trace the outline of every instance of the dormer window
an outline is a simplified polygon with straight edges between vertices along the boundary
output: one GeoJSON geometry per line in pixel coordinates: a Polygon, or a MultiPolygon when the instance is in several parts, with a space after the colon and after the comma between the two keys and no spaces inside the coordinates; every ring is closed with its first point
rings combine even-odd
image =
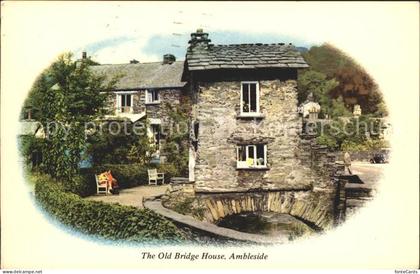
{"type": "Polygon", "coordinates": [[[160,103],[159,94],[158,90],[146,90],[146,104],[156,104],[160,103]]]}
{"type": "Polygon", "coordinates": [[[132,113],[133,109],[132,110],[133,102],[133,95],[130,93],[118,93],[117,96],[117,113],[132,113]]]}
{"type": "Polygon", "coordinates": [[[241,85],[241,115],[252,115],[259,114],[259,86],[258,82],[242,82],[241,85]]]}

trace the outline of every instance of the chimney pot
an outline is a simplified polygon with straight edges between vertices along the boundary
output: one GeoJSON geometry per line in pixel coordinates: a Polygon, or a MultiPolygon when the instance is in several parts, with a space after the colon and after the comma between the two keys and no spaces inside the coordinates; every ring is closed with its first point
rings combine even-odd
{"type": "Polygon", "coordinates": [[[163,64],[171,64],[176,61],[176,57],[172,54],[166,54],[164,55],[163,56],[163,64]]]}
{"type": "Polygon", "coordinates": [[[199,46],[202,48],[207,48],[209,44],[210,41],[212,40],[208,39],[208,33],[204,33],[202,28],[198,29],[197,30],[195,33],[191,33],[191,38],[189,42],[188,43],[190,44],[190,48],[198,47],[199,46]]]}

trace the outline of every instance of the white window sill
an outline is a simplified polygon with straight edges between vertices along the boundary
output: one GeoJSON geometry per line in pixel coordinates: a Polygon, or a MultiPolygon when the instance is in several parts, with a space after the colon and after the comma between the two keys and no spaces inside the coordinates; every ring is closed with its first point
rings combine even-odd
{"type": "Polygon", "coordinates": [[[265,118],[265,115],[261,113],[241,113],[237,115],[236,118],[241,119],[250,119],[254,118],[261,119],[265,118]]]}
{"type": "Polygon", "coordinates": [[[238,167],[235,169],[240,170],[258,170],[260,171],[269,170],[269,167],[265,166],[254,166],[252,167],[238,167]]]}
{"type": "Polygon", "coordinates": [[[152,102],[146,102],[145,105],[157,105],[161,103],[161,101],[156,101],[152,102]]]}
{"type": "Polygon", "coordinates": [[[116,111],[115,114],[118,115],[135,114],[134,113],[133,111],[127,112],[116,111]]]}

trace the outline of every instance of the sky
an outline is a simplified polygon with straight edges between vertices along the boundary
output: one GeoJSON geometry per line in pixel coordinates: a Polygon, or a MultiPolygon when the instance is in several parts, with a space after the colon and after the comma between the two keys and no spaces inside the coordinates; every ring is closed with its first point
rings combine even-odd
{"type": "Polygon", "coordinates": [[[174,54],[178,60],[183,60],[191,33],[200,28],[209,33],[209,37],[213,44],[264,43],[292,43],[297,46],[309,47],[313,45],[322,43],[318,37],[303,37],[290,32],[288,24],[294,23],[286,5],[283,9],[271,8],[267,5],[254,7],[245,2],[240,6],[229,3],[207,5],[206,8],[197,9],[197,5],[193,3],[181,6],[170,3],[160,3],[155,5],[149,5],[135,11],[125,9],[123,13],[118,11],[121,7],[117,6],[114,13],[102,17],[108,20],[94,24],[100,24],[99,29],[103,30],[98,37],[92,37],[89,42],[71,50],[77,56],[81,56],[81,52],[85,51],[96,61],[103,64],[112,63],[127,63],[133,59],[143,62],[160,61],[163,55],[169,53],[174,54]],[[118,15],[124,13],[124,17],[118,15]],[[282,24],[283,20],[287,24],[282,24]]]}
{"type": "MultiPolygon", "coordinates": [[[[190,37],[190,33],[177,33],[158,35],[150,35],[145,39],[141,36],[118,36],[91,43],[75,51],[76,56],[80,56],[80,51],[85,51],[97,61],[101,63],[126,63],[133,59],[143,62],[154,61],[159,61],[162,56],[167,53],[174,54],[177,60],[184,60],[186,51],[190,37]]],[[[238,31],[218,31],[210,33],[209,36],[212,44],[230,44],[253,43],[291,43],[297,46],[310,48],[313,44],[301,39],[275,33],[250,33],[238,31]]]]}

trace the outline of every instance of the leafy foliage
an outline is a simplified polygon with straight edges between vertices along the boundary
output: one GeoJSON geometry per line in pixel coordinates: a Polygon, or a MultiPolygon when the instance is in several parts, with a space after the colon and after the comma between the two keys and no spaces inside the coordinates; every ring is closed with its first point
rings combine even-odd
{"type": "Polygon", "coordinates": [[[77,195],[71,193],[65,192],[62,184],[52,180],[46,176],[42,176],[36,181],[35,192],[35,198],[42,208],[63,224],[86,234],[101,238],[112,240],[125,240],[131,242],[140,242],[157,240],[170,241],[181,241],[184,235],[177,229],[175,225],[156,213],[146,209],[141,210],[134,207],[123,206],[116,204],[109,204],[101,202],[83,200],[77,195]]]}
{"type": "Polygon", "coordinates": [[[165,104],[165,108],[168,115],[172,124],[173,131],[166,137],[166,142],[163,149],[164,152],[167,157],[167,162],[175,167],[177,170],[178,175],[186,176],[188,173],[189,145],[189,121],[190,105],[187,98],[183,98],[183,102],[179,105],[172,106],[171,104],[167,103],[165,104]]]}
{"type": "Polygon", "coordinates": [[[141,128],[129,121],[113,121],[109,123],[102,123],[100,127],[98,127],[93,134],[88,137],[88,152],[92,157],[93,165],[116,164],[145,164],[149,162],[151,155],[154,151],[151,141],[147,135],[145,126],[141,128]]]}
{"type": "Polygon", "coordinates": [[[338,82],[334,79],[329,80],[325,74],[312,70],[308,70],[300,74],[298,81],[298,100],[300,104],[305,101],[310,93],[312,92],[315,101],[319,103],[321,107],[321,117],[325,117],[327,115],[331,116],[333,111],[333,107],[331,99],[331,92],[334,88],[338,86],[338,82]]]}
{"type": "Polygon", "coordinates": [[[86,147],[85,124],[92,121],[106,113],[106,107],[107,95],[99,93],[105,90],[111,89],[116,81],[111,81],[105,85],[103,76],[94,75],[89,68],[89,61],[72,61],[72,54],[63,54],[49,68],[45,70],[35,83],[24,106],[32,105],[38,111],[34,111],[34,118],[41,123],[46,133],[46,138],[42,148],[44,160],[41,166],[43,171],[55,178],[71,181],[77,174],[82,152],[86,147]]]}
{"type": "Polygon", "coordinates": [[[25,160],[25,162],[28,166],[33,160],[34,152],[41,152],[44,144],[44,140],[40,138],[36,138],[35,136],[29,135],[24,135],[19,137],[19,146],[21,153],[25,160]]]}
{"type": "Polygon", "coordinates": [[[332,98],[342,97],[346,107],[356,103],[360,105],[363,113],[370,114],[375,114],[378,116],[386,116],[386,110],[382,104],[383,99],[377,85],[374,81],[364,69],[352,59],[336,48],[325,43],[324,45],[311,47],[309,51],[303,54],[303,56],[310,66],[312,70],[324,74],[328,80],[334,79],[338,84],[327,94],[332,98]]]}
{"type": "Polygon", "coordinates": [[[352,114],[345,105],[345,104],[342,97],[341,96],[336,99],[332,99],[331,102],[330,113],[330,117],[348,117],[352,116],[352,114]]]}
{"type": "Polygon", "coordinates": [[[389,145],[380,139],[379,136],[380,129],[382,125],[378,119],[369,115],[363,115],[357,118],[336,118],[323,126],[318,123],[318,133],[317,142],[322,145],[325,145],[331,149],[346,150],[356,151],[358,148],[362,151],[367,150],[372,150],[386,147],[389,145]]]}
{"type": "Polygon", "coordinates": [[[177,212],[186,215],[191,215],[199,219],[203,219],[204,215],[206,209],[202,206],[198,206],[196,202],[196,198],[192,197],[185,197],[185,198],[179,201],[174,205],[172,209],[177,212]]]}

